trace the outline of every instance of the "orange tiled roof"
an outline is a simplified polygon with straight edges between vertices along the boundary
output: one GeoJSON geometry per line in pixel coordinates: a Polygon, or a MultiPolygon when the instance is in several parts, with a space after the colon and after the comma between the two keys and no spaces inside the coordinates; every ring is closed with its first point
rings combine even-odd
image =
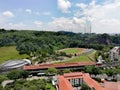
{"type": "Polygon", "coordinates": [[[79,66],[93,65],[95,65],[95,62],[76,62],[72,63],[68,63],[54,64],[41,64],[35,65],[25,66],[24,65],[23,70],[30,70],[41,69],[45,69],[54,67],[57,68],[66,67],[79,66]]]}
{"type": "Polygon", "coordinates": [[[88,86],[95,89],[96,90],[109,90],[105,88],[104,88],[97,83],[99,82],[97,82],[93,79],[91,78],[89,74],[84,74],[83,78],[84,82],[86,82],[88,86]]]}
{"type": "MultiPolygon", "coordinates": [[[[70,83],[69,81],[66,81],[66,84],[62,81],[63,79],[68,80],[68,79],[73,79],[73,78],[83,78],[84,83],[85,82],[89,87],[94,88],[95,90],[109,90],[109,89],[104,88],[98,84],[94,79],[92,79],[88,73],[82,73],[82,72],[79,72],[80,73],[76,72],[76,73],[67,73],[67,74],[65,74],[62,76],[62,80],[60,80],[61,78],[59,78],[60,76],[58,78],[60,80],[60,82],[63,82],[63,83],[59,83],[59,88],[60,88],[60,90],[67,90],[67,89],[63,88],[63,89],[61,89],[63,84],[64,83],[64,87],[67,87],[67,85],[69,85],[70,83]],[[61,84],[62,84],[62,85],[61,84]],[[66,85],[66,86],[65,85],[66,85]],[[61,86],[61,87],[60,86],[61,86]]],[[[72,88],[71,89],[68,89],[68,90],[73,90],[72,88]]],[[[71,86],[70,86],[71,87],[71,86]]]]}
{"type": "Polygon", "coordinates": [[[59,90],[74,90],[72,86],[69,81],[62,76],[58,76],[59,81],[58,88],[59,86],[59,90]]]}

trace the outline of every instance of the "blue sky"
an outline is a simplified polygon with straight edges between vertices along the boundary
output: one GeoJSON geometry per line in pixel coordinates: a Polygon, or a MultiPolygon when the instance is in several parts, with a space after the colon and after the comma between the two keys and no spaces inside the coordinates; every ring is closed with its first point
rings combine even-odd
{"type": "Polygon", "coordinates": [[[25,29],[34,30],[38,30],[57,31],[64,30],[68,31],[79,32],[85,33],[90,31],[90,24],[92,28],[92,32],[101,33],[120,33],[120,11],[119,13],[120,7],[120,0],[0,0],[0,28],[10,29],[27,30],[25,29]]]}

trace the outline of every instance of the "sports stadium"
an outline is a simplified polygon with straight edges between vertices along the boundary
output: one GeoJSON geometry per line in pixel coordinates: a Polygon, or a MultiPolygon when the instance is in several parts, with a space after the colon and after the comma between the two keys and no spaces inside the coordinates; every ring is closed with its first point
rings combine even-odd
{"type": "Polygon", "coordinates": [[[30,65],[31,63],[32,62],[28,59],[24,59],[20,60],[9,60],[0,65],[0,73],[6,72],[12,70],[16,69],[20,69],[24,66],[26,65],[30,65]]]}

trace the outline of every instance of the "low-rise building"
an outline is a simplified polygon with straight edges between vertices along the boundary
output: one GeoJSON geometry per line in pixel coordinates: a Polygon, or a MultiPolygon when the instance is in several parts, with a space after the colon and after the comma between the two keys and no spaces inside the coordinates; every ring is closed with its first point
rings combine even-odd
{"type": "Polygon", "coordinates": [[[120,60],[120,46],[115,46],[117,47],[112,48],[109,53],[110,62],[111,61],[120,60]]]}
{"type": "Polygon", "coordinates": [[[24,66],[23,69],[24,70],[28,71],[32,74],[39,73],[43,73],[47,70],[49,69],[47,68],[55,68],[59,70],[70,69],[82,69],[86,66],[94,66],[97,64],[94,62],[73,62],[71,63],[67,63],[53,64],[42,64],[34,65],[24,66]]]}
{"type": "Polygon", "coordinates": [[[58,81],[55,80],[56,83],[57,81],[56,86],[57,90],[80,90],[82,85],[85,84],[89,87],[90,87],[91,90],[110,90],[103,87],[97,82],[93,79],[92,79],[88,73],[76,72],[73,73],[68,73],[63,75],[57,76],[57,79],[58,81]]]}

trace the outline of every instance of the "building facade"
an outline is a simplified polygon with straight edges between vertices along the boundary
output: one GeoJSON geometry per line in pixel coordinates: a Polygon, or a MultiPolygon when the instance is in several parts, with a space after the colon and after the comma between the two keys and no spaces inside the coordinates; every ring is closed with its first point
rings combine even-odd
{"type": "Polygon", "coordinates": [[[115,46],[117,47],[112,48],[109,53],[110,62],[111,61],[113,61],[120,60],[120,46],[115,46]]]}

